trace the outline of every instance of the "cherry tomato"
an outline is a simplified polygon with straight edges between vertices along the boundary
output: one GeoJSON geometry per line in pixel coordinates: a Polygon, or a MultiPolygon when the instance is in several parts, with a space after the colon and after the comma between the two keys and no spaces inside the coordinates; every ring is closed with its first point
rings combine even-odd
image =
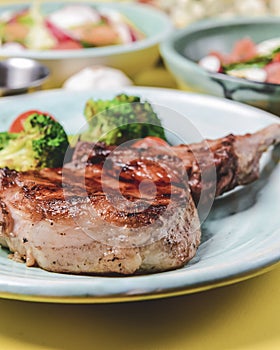
{"type": "Polygon", "coordinates": [[[54,117],[48,113],[37,110],[29,110],[27,111],[22,113],[14,120],[10,126],[9,131],[9,132],[13,133],[17,133],[22,131],[23,129],[23,124],[26,118],[35,113],[47,115],[54,119],[54,117]]]}
{"type": "Polygon", "coordinates": [[[279,84],[280,84],[280,62],[275,62],[268,64],[265,68],[266,74],[267,72],[267,77],[266,82],[270,83],[279,84]]]}
{"type": "Polygon", "coordinates": [[[135,142],[132,146],[135,148],[146,148],[160,146],[168,146],[168,143],[164,140],[158,137],[153,136],[149,136],[135,142]]]}
{"type": "Polygon", "coordinates": [[[3,27],[4,36],[6,41],[9,42],[21,42],[25,39],[28,34],[29,30],[27,26],[23,24],[15,22],[10,22],[3,27]]]}
{"type": "Polygon", "coordinates": [[[66,39],[68,40],[62,41],[57,43],[53,49],[58,50],[70,50],[81,49],[84,47],[81,44],[76,41],[70,39],[66,39]]]}
{"type": "Polygon", "coordinates": [[[84,25],[78,26],[72,29],[72,31],[75,37],[80,38],[78,39],[90,46],[103,46],[110,45],[118,43],[119,39],[119,36],[116,30],[108,24],[101,24],[96,26],[84,25]]]}
{"type": "Polygon", "coordinates": [[[275,56],[273,58],[272,62],[280,62],[280,53],[279,53],[275,54],[275,56]]]}
{"type": "Polygon", "coordinates": [[[232,62],[245,62],[249,60],[254,58],[257,54],[257,50],[256,45],[250,38],[244,38],[236,42],[230,55],[231,56],[232,62]]]}
{"type": "Polygon", "coordinates": [[[225,65],[238,62],[245,62],[255,57],[257,54],[256,44],[250,39],[249,38],[245,38],[236,42],[232,50],[229,54],[223,54],[219,52],[215,51],[210,52],[209,55],[217,57],[223,65],[225,65]]]}

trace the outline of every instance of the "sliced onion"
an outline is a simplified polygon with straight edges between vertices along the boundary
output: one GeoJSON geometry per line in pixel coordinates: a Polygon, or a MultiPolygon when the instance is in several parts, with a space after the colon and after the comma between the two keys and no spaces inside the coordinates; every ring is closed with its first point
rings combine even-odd
{"type": "Polygon", "coordinates": [[[267,73],[264,69],[260,68],[247,68],[245,69],[239,69],[228,71],[227,72],[228,75],[233,76],[239,78],[243,78],[254,81],[259,82],[265,82],[267,78],[267,73]]]}
{"type": "Polygon", "coordinates": [[[8,10],[1,13],[0,17],[0,21],[6,23],[10,23],[8,22],[14,21],[15,17],[16,19],[17,13],[16,15],[14,11],[13,11],[8,10]]]}
{"type": "Polygon", "coordinates": [[[132,30],[132,29],[128,24],[122,14],[114,10],[106,8],[103,8],[100,12],[102,16],[106,19],[109,24],[113,26],[115,30],[118,34],[121,39],[121,42],[127,44],[125,43],[130,43],[137,40],[137,38],[132,30]]]}
{"type": "Polygon", "coordinates": [[[114,28],[118,34],[121,39],[121,43],[125,43],[123,44],[129,43],[135,41],[131,31],[127,24],[123,23],[119,23],[114,25],[114,28]]]}
{"type": "Polygon", "coordinates": [[[45,24],[48,29],[51,33],[57,40],[59,42],[64,42],[70,40],[78,40],[70,33],[72,32],[63,29],[57,26],[56,25],[56,24],[52,22],[48,19],[46,19],[45,22],[45,24]]]}
{"type": "Polygon", "coordinates": [[[132,27],[128,27],[129,33],[130,31],[131,41],[134,42],[139,40],[137,39],[139,39],[136,31],[134,31],[132,27]]]}
{"type": "MultiPolygon", "coordinates": [[[[5,22],[10,23],[17,22],[18,18],[25,14],[26,14],[30,11],[29,10],[28,8],[25,8],[21,10],[15,12],[14,10],[13,12],[7,11],[6,14],[7,18],[6,18],[5,22]]],[[[4,12],[1,17],[4,16],[5,16],[5,12],[4,12]]]]}
{"type": "Polygon", "coordinates": [[[271,38],[273,39],[266,40],[262,42],[257,45],[257,53],[260,55],[267,55],[271,54],[274,50],[280,47],[280,38],[271,38]]]}
{"type": "Polygon", "coordinates": [[[25,43],[27,48],[29,49],[36,50],[45,50],[52,49],[57,44],[57,40],[47,28],[45,27],[44,23],[42,23],[38,22],[38,23],[31,27],[25,39],[25,43]]]}
{"type": "Polygon", "coordinates": [[[101,19],[100,15],[95,9],[90,6],[84,5],[80,5],[69,5],[62,8],[50,14],[47,19],[54,25],[59,28],[66,29],[77,26],[80,26],[86,23],[98,23],[101,19]]]}
{"type": "Polygon", "coordinates": [[[22,51],[26,49],[24,46],[19,43],[15,42],[8,42],[0,46],[0,49],[3,50],[8,51],[12,53],[16,53],[22,51]]]}
{"type": "Polygon", "coordinates": [[[221,68],[221,62],[218,57],[217,57],[213,55],[209,55],[209,56],[204,57],[198,62],[200,66],[207,70],[207,71],[215,73],[219,72],[221,68]]]}

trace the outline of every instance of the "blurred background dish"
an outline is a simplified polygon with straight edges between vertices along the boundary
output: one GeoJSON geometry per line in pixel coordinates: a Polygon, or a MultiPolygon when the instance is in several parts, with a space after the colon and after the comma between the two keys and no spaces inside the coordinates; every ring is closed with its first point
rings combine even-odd
{"type": "MultiPolygon", "coordinates": [[[[112,45],[111,44],[97,47],[93,47],[78,49],[62,49],[61,47],[55,50],[51,49],[19,49],[15,47],[3,47],[0,51],[0,57],[22,57],[35,59],[48,67],[50,71],[50,78],[45,86],[47,88],[60,87],[66,79],[80,71],[84,68],[94,65],[103,65],[121,70],[131,78],[135,75],[155,65],[159,58],[159,52],[158,45],[162,41],[169,35],[173,28],[171,21],[166,14],[149,6],[127,3],[99,3],[89,2],[83,4],[103,13],[109,13],[113,11],[122,14],[139,31],[143,33],[143,37],[135,41],[112,45]]],[[[69,2],[48,2],[42,1],[40,4],[40,14],[43,16],[60,10],[69,4],[69,2]]],[[[30,2],[22,3],[15,5],[6,5],[0,6],[0,17],[4,18],[9,16],[9,12],[19,11],[23,11],[30,7],[30,2]]],[[[40,27],[40,30],[45,30],[40,27]]]]}
{"type": "Polygon", "coordinates": [[[280,115],[280,85],[276,84],[257,82],[241,78],[234,77],[219,73],[207,71],[197,64],[201,59],[206,56],[212,51],[217,51],[225,53],[230,53],[235,42],[245,37],[250,37],[253,41],[257,43],[274,38],[279,37],[280,19],[276,17],[268,17],[244,18],[235,18],[224,20],[220,20],[214,19],[198,22],[175,33],[161,45],[161,53],[167,67],[174,76],[180,88],[223,97],[252,105],[280,115]]]}
{"type": "Polygon", "coordinates": [[[36,89],[40,89],[49,76],[49,72],[48,68],[34,60],[25,58],[10,58],[5,60],[0,61],[0,95],[2,96],[13,95],[23,93],[36,89]]]}
{"type": "Polygon", "coordinates": [[[133,0],[137,2],[149,4],[166,12],[170,17],[172,21],[177,28],[182,28],[194,22],[208,18],[214,17],[229,18],[236,16],[253,16],[276,15],[280,15],[280,0],[133,0]]]}
{"type": "Polygon", "coordinates": [[[79,72],[73,75],[65,81],[62,87],[68,90],[72,90],[76,91],[94,89],[104,89],[121,88],[125,86],[133,85],[132,81],[121,71],[114,68],[96,65],[96,66],[87,67],[83,69],[79,72]]]}

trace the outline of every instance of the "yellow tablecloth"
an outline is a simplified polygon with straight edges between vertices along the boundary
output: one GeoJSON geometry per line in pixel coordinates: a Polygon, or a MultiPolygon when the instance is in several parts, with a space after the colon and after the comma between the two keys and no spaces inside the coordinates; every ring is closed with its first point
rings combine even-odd
{"type": "Polygon", "coordinates": [[[33,350],[37,349],[56,350],[86,350],[90,349],[137,350],[210,350],[214,349],[263,350],[280,349],[280,266],[270,272],[243,282],[234,285],[196,294],[160,300],[119,304],[89,305],[60,305],[0,300],[0,350],[33,350]]]}
{"type": "MultiPolygon", "coordinates": [[[[137,350],[183,350],[187,349],[196,350],[228,349],[243,350],[267,350],[280,349],[280,264],[270,272],[237,284],[191,295],[151,301],[115,304],[91,305],[77,305],[49,304],[4,300],[0,300],[0,350],[33,350],[37,349],[54,350],[122,349],[137,350]]],[[[156,70],[157,80],[162,78],[161,85],[168,86],[165,75],[156,70]]],[[[139,77],[139,84],[147,83],[147,74],[139,77]]]]}

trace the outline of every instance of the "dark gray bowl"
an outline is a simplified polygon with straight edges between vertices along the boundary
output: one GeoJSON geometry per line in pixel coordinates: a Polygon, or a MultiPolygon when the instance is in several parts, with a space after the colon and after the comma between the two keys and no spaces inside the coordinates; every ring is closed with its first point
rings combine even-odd
{"type": "Polygon", "coordinates": [[[180,88],[220,96],[262,108],[275,114],[280,115],[280,84],[259,83],[229,76],[224,74],[207,72],[196,63],[211,51],[215,50],[225,53],[230,52],[235,42],[244,37],[249,37],[256,43],[276,37],[280,37],[280,18],[274,17],[263,17],[261,18],[235,18],[228,20],[219,20],[215,19],[206,21],[199,22],[175,33],[167,40],[161,44],[161,53],[167,67],[176,79],[180,88]]]}
{"type": "Polygon", "coordinates": [[[10,58],[0,62],[0,95],[2,96],[13,95],[28,92],[29,90],[36,89],[40,88],[49,75],[49,70],[45,66],[34,60],[25,58],[10,58]]]}

